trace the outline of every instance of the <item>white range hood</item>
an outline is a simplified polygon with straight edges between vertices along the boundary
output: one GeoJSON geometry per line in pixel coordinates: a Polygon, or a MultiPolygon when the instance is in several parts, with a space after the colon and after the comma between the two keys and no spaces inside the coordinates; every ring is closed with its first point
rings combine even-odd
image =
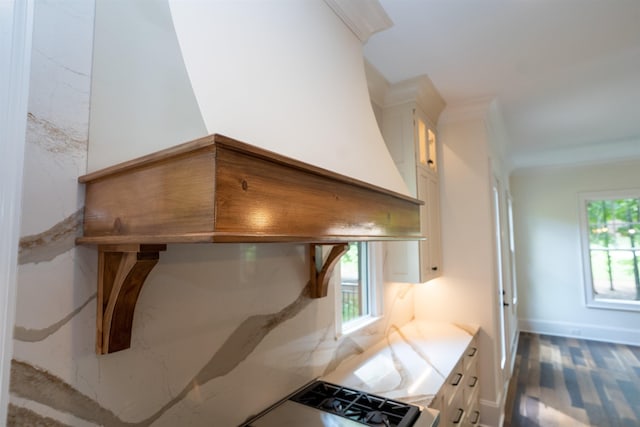
{"type": "MultiPolygon", "coordinates": [[[[369,99],[361,43],[375,28],[352,32],[354,21],[348,14],[340,16],[342,0],[253,0],[249,1],[147,0],[97,0],[96,11],[88,173],[79,180],[86,185],[83,237],[77,243],[99,245],[97,352],[110,353],[130,346],[133,314],[140,289],[168,243],[239,242],[296,242],[309,243],[310,296],[325,297],[332,269],[351,241],[420,239],[420,202],[410,197],[380,134],[369,99]],[[316,255],[319,243],[333,246],[326,260],[316,255]]],[[[361,1],[370,6],[378,3],[367,0],[345,0],[349,7],[361,1]]]]}
{"type": "Polygon", "coordinates": [[[204,121],[209,133],[219,132],[312,164],[401,192],[407,191],[390,158],[371,109],[364,69],[362,43],[326,3],[319,1],[280,0],[276,1],[220,1],[206,2],[170,0],[171,14],[186,68],[204,121]]]}
{"type": "MultiPolygon", "coordinates": [[[[365,13],[376,12],[378,18],[386,16],[376,1],[269,0],[229,1],[172,0],[140,2],[117,0],[98,0],[96,7],[96,38],[89,161],[90,171],[209,134],[223,134],[280,154],[404,194],[409,194],[386,148],[371,108],[364,68],[361,38],[348,27],[356,20],[337,16],[341,3],[350,6],[360,3],[365,13]]],[[[357,17],[357,8],[346,12],[357,17]]]]}

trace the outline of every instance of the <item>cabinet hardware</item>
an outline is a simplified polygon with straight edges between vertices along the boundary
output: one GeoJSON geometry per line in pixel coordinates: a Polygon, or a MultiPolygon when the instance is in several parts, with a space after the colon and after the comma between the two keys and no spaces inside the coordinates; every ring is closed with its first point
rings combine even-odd
{"type": "Polygon", "coordinates": [[[452,380],[451,385],[456,386],[459,384],[463,376],[461,373],[456,373],[455,378],[456,379],[452,380]]]}
{"type": "Polygon", "coordinates": [[[508,307],[509,305],[510,304],[505,301],[506,291],[504,290],[502,290],[503,305],[504,307],[508,307]]]}
{"type": "Polygon", "coordinates": [[[459,424],[462,419],[464,412],[464,410],[460,408],[458,408],[457,411],[456,418],[452,420],[452,423],[455,424],[459,424]]]}

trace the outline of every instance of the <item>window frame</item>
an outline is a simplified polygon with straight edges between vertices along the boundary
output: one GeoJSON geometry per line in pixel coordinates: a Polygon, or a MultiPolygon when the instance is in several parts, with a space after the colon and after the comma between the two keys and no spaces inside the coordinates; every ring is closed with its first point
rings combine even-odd
{"type": "Polygon", "coordinates": [[[372,242],[362,241],[357,243],[366,245],[367,267],[366,278],[369,313],[348,322],[343,322],[342,315],[342,294],[340,289],[341,285],[341,267],[339,262],[334,271],[332,279],[335,291],[335,334],[336,338],[349,335],[380,320],[383,314],[383,275],[381,263],[382,257],[382,244],[379,242],[372,242]]]}
{"type": "MultiPolygon", "coordinates": [[[[587,203],[596,200],[610,200],[630,198],[640,198],[640,188],[630,188],[632,189],[611,190],[579,193],[579,207],[580,229],[583,273],[583,285],[585,303],[587,308],[640,312],[640,301],[615,299],[609,298],[596,298],[593,280],[591,262],[589,231],[589,223],[587,209],[587,203]]],[[[640,245],[638,249],[640,252],[640,245]]]]}

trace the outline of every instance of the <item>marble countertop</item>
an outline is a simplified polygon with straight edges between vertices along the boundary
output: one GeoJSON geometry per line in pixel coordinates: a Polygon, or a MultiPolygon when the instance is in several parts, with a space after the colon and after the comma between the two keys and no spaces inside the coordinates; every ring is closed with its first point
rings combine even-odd
{"type": "Polygon", "coordinates": [[[478,330],[478,326],[420,321],[413,321],[399,328],[392,326],[384,339],[361,354],[345,360],[333,371],[321,379],[326,381],[358,389],[393,399],[422,406],[426,409],[435,396],[478,330]]]}

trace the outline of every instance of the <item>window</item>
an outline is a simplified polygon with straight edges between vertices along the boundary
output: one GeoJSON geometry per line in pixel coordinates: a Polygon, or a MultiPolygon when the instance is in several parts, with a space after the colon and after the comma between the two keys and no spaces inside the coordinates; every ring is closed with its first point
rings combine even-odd
{"type": "Polygon", "coordinates": [[[376,320],[381,311],[381,293],[379,289],[379,274],[375,263],[377,247],[375,243],[359,242],[350,242],[348,251],[340,260],[339,268],[335,268],[337,272],[335,280],[339,282],[336,294],[336,322],[338,335],[351,332],[376,320]]]}
{"type": "Polygon", "coordinates": [[[580,198],[584,271],[585,271],[586,301],[588,306],[593,307],[640,311],[640,190],[627,190],[623,191],[582,194],[580,198]]]}

